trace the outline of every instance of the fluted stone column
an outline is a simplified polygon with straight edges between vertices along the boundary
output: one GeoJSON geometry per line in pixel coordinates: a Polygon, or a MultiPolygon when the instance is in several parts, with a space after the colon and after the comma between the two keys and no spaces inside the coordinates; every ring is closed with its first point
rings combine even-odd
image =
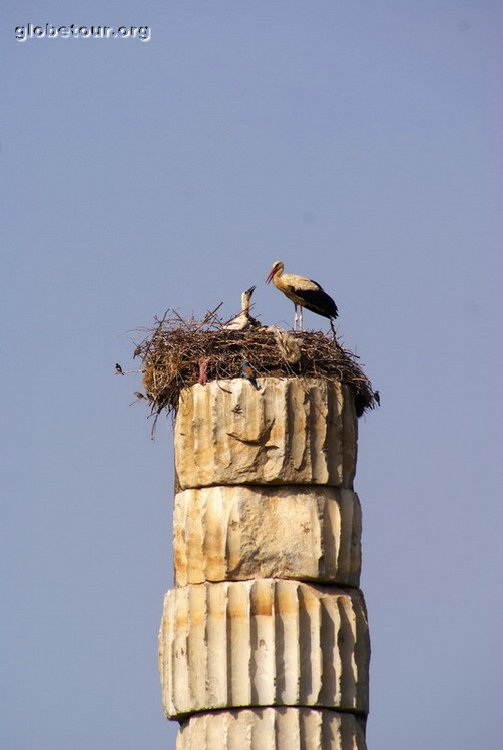
{"type": "Polygon", "coordinates": [[[244,380],[215,381],[182,390],[175,425],[176,492],[174,514],[174,553],[175,587],[166,594],[159,636],[159,657],[163,702],[167,717],[182,722],[176,750],[364,750],[370,650],[365,602],[359,587],[361,556],[361,509],[352,485],[356,468],[357,422],[351,390],[337,382],[318,379],[260,378],[260,391],[244,380]]]}

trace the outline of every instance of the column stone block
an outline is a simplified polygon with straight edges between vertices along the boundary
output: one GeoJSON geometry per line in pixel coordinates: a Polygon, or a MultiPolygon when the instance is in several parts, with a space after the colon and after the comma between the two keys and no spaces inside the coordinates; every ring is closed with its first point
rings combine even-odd
{"type": "Polygon", "coordinates": [[[351,489],[356,469],[357,420],[355,416],[354,395],[348,387],[337,382],[318,379],[260,378],[261,390],[256,390],[247,380],[214,381],[182,390],[175,422],[175,466],[179,488],[184,489],[216,485],[257,484],[302,484],[327,485],[351,489]]]}
{"type": "Polygon", "coordinates": [[[366,750],[366,746],[362,719],[350,714],[345,714],[323,709],[297,708],[279,708],[245,709],[193,715],[189,720],[182,723],[175,750],[366,750]]]}
{"type": "Polygon", "coordinates": [[[259,577],[290,578],[334,583],[355,587],[359,585],[361,558],[361,509],[357,495],[351,490],[320,486],[267,487],[240,485],[185,490],[176,494],[174,513],[174,564],[176,586],[207,581],[241,580],[259,577]]]}
{"type": "Polygon", "coordinates": [[[214,583],[189,585],[171,590],[166,595],[159,637],[159,660],[164,707],[168,718],[180,718],[190,713],[227,708],[267,706],[296,706],[329,708],[365,714],[368,710],[368,674],[370,651],[366,610],[362,593],[357,589],[341,589],[283,580],[259,579],[253,581],[214,583]]]}

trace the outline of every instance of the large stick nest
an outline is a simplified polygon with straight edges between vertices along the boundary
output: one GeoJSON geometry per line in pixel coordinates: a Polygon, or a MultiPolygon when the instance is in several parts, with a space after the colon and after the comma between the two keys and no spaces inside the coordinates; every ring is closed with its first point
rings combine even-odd
{"type": "Polygon", "coordinates": [[[340,381],[350,386],[354,391],[356,412],[359,417],[377,405],[378,399],[358,361],[358,357],[341,346],[333,335],[329,336],[320,331],[287,332],[275,327],[257,327],[243,331],[227,330],[215,312],[209,313],[203,321],[183,320],[176,311],[168,310],[162,320],[156,319],[156,325],[147,331],[147,336],[136,348],[134,355],[143,361],[143,383],[152,414],[159,415],[164,409],[168,413],[176,411],[180,391],[195,384],[241,377],[242,362],[249,362],[256,377],[302,378],[306,377],[340,381]]]}

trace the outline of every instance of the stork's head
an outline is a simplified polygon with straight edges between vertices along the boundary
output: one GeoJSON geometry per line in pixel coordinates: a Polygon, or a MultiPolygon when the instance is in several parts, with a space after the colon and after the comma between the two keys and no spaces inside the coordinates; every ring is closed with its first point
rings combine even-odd
{"type": "Polygon", "coordinates": [[[270,283],[275,275],[278,274],[282,274],[284,270],[284,265],[282,261],[278,260],[273,262],[272,268],[266,280],[266,283],[270,283]]]}
{"type": "Polygon", "coordinates": [[[254,286],[252,286],[243,292],[243,295],[245,295],[247,299],[250,299],[252,295],[256,288],[255,284],[254,286]]]}
{"type": "Polygon", "coordinates": [[[243,292],[241,296],[241,306],[242,310],[240,311],[248,315],[249,313],[250,303],[250,299],[252,295],[256,288],[256,286],[252,286],[243,292]]]}

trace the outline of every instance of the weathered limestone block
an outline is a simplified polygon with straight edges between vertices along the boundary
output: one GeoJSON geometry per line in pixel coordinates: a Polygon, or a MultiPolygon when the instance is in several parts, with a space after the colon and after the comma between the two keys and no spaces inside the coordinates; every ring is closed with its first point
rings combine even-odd
{"type": "Polygon", "coordinates": [[[175,588],[166,594],[159,636],[159,662],[164,707],[168,717],[175,718],[197,711],[250,706],[293,706],[333,708],[365,714],[368,710],[368,673],[370,649],[366,611],[362,593],[357,589],[340,589],[284,580],[259,579],[254,581],[210,583],[175,588]]]}
{"type": "Polygon", "coordinates": [[[359,583],[361,559],[361,509],[357,495],[350,490],[319,486],[301,487],[220,486],[182,491],[176,494],[174,513],[174,559],[175,579],[177,586],[208,581],[239,580],[255,578],[295,578],[301,580],[313,580],[357,587],[359,583]]]}
{"type": "Polygon", "coordinates": [[[248,381],[241,379],[208,382],[205,386],[195,385],[181,392],[175,424],[175,467],[180,488],[184,489],[215,485],[254,484],[320,484],[352,489],[356,466],[357,421],[352,390],[337,381],[289,378],[260,378],[261,390],[256,390],[248,381]]]}
{"type": "Polygon", "coordinates": [[[366,750],[364,732],[360,722],[354,715],[338,713],[324,709],[294,708],[282,708],[246,709],[195,715],[182,725],[177,738],[176,750],[366,750]]]}

